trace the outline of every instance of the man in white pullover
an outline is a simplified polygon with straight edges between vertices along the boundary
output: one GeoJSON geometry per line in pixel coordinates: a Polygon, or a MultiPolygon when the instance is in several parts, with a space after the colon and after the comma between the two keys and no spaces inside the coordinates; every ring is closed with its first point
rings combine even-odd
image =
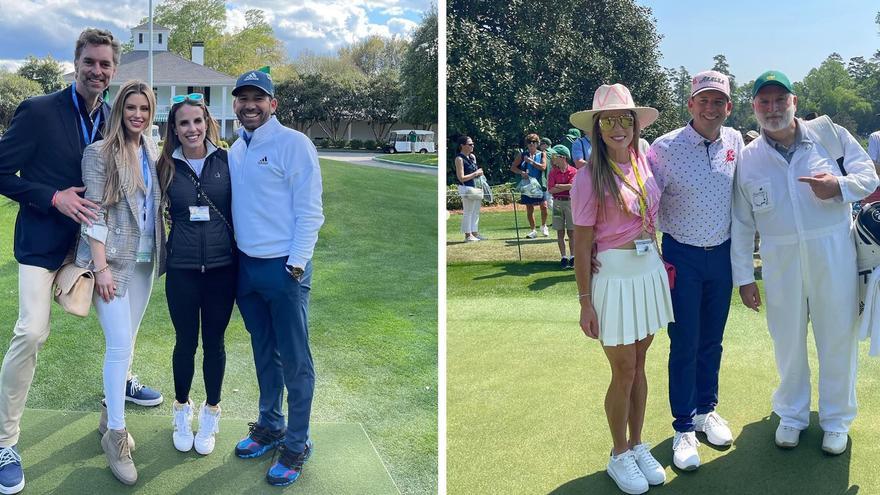
{"type": "Polygon", "coordinates": [[[873,164],[856,140],[841,126],[833,125],[844,150],[844,176],[815,133],[794,116],[798,102],[788,78],[778,71],[768,71],[757,78],[753,90],[753,107],[762,135],[742,150],[734,186],[731,258],[734,284],[738,286],[744,305],[758,311],[761,301],[754,276],[752,255],[755,231],[760,232],[760,250],[767,303],[767,323],[773,342],[780,383],[773,396],[773,410],[781,419],[774,438],[779,448],[797,447],[800,432],[809,426],[811,384],[807,355],[807,323],[812,322],[819,363],[819,423],[824,432],[822,449],[829,454],[840,454],[846,451],[849,427],[857,412],[855,392],[857,356],[857,335],[855,325],[858,313],[857,272],[850,203],[865,197],[878,186],[878,180],[873,164]]]}
{"type": "Polygon", "coordinates": [[[258,419],[251,427],[248,436],[237,444],[235,454],[242,458],[258,457],[278,447],[280,454],[267,473],[267,482],[281,486],[296,482],[313,446],[309,436],[309,421],[315,377],[308,339],[308,306],[311,281],[311,260],[324,217],[322,211],[322,186],[317,152],[310,139],[301,133],[283,126],[273,114],[277,106],[271,76],[261,71],[250,71],[240,76],[232,93],[234,110],[243,127],[240,139],[235,142],[228,153],[233,197],[232,211],[239,254],[239,273],[237,303],[251,338],[260,393],[258,419]],[[282,400],[285,387],[287,391],[288,418],[285,425],[282,400]]]}

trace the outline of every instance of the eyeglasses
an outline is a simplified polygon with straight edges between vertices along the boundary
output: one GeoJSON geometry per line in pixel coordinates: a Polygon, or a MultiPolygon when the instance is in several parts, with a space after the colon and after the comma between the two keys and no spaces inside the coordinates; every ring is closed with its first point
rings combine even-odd
{"type": "Polygon", "coordinates": [[[601,130],[606,131],[612,130],[617,122],[620,124],[621,128],[626,129],[633,127],[634,123],[634,117],[631,115],[619,115],[617,116],[603,117],[599,119],[599,126],[601,130]]]}
{"type": "Polygon", "coordinates": [[[200,102],[204,99],[204,95],[200,93],[193,93],[186,95],[178,95],[174,96],[169,100],[174,104],[181,103],[188,100],[196,102],[200,102]]]}
{"type": "Polygon", "coordinates": [[[472,142],[468,142],[470,143],[464,143],[465,146],[474,146],[474,143],[472,142]]]}
{"type": "Polygon", "coordinates": [[[526,142],[528,143],[526,144],[537,144],[540,142],[536,140],[530,140],[526,142]]]}

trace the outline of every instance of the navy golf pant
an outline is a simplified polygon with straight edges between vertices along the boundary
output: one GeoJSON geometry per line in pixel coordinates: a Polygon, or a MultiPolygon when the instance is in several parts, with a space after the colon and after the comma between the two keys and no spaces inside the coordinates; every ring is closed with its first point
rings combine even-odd
{"type": "Polygon", "coordinates": [[[309,422],[314,389],[315,375],[309,345],[307,319],[312,268],[309,262],[300,281],[293,279],[285,269],[286,257],[267,259],[253,258],[240,252],[237,303],[251,340],[260,392],[258,425],[274,430],[286,427],[282,401],[285,387],[287,391],[288,416],[285,443],[292,452],[302,452],[309,435],[309,422]]]}
{"type": "Polygon", "coordinates": [[[718,402],[718,384],[721,359],[723,334],[729,311],[732,287],[732,281],[729,240],[711,249],[681,244],[668,234],[664,234],[662,241],[663,255],[666,261],[672,263],[676,269],[675,289],[671,291],[675,322],[668,325],[670,348],[668,367],[670,404],[675,431],[683,432],[694,431],[694,414],[705,414],[714,410],[718,402]]]}

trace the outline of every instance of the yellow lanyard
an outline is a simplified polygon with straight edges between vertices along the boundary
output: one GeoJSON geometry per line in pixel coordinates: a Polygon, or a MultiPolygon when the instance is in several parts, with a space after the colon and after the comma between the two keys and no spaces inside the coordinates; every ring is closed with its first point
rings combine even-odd
{"type": "Polygon", "coordinates": [[[639,200],[639,211],[642,218],[643,228],[648,232],[647,192],[645,184],[641,177],[637,164],[635,160],[634,154],[630,153],[630,159],[632,168],[635,176],[638,189],[631,184],[618,165],[613,161],[609,159],[608,162],[614,173],[621,179],[622,183],[634,192],[637,196],[639,200]]]}

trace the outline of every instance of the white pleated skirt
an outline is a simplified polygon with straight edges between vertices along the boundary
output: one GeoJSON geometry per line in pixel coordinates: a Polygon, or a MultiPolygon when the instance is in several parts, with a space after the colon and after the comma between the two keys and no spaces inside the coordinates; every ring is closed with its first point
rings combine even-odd
{"type": "Polygon", "coordinates": [[[593,304],[597,314],[599,326],[599,338],[604,346],[628,345],[645,338],[674,321],[673,310],[668,279],[664,266],[656,250],[651,246],[649,252],[643,255],[636,255],[635,249],[609,249],[597,254],[597,259],[601,264],[600,272],[592,277],[593,304]]]}

